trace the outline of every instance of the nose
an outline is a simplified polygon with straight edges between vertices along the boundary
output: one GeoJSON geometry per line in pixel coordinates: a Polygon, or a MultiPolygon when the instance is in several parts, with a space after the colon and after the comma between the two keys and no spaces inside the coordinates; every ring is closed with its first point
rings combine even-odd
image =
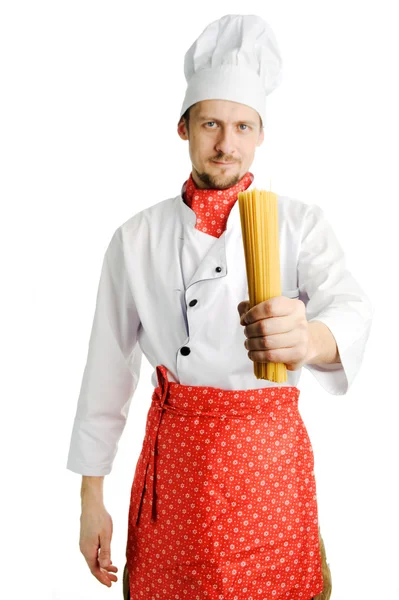
{"type": "Polygon", "coordinates": [[[231,128],[224,127],[220,129],[217,141],[215,145],[215,150],[219,153],[223,153],[223,160],[227,162],[235,159],[235,145],[234,134],[231,128]],[[229,156],[231,158],[225,158],[229,156]]]}

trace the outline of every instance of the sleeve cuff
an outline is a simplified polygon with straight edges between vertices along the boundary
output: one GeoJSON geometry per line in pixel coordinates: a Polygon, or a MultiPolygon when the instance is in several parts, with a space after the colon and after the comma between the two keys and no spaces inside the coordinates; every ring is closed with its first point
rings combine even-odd
{"type": "Polygon", "coordinates": [[[335,338],[341,361],[340,363],[333,363],[307,364],[303,367],[308,369],[327,392],[333,395],[345,395],[351,386],[360,368],[362,362],[366,344],[370,330],[371,321],[364,327],[362,332],[353,340],[353,331],[350,327],[346,328],[341,316],[341,321],[339,326],[333,316],[326,316],[315,317],[308,322],[317,321],[323,322],[330,330],[335,338]]]}
{"type": "Polygon", "coordinates": [[[66,468],[81,475],[98,476],[108,475],[111,471],[118,446],[119,434],[120,427],[117,422],[110,422],[106,417],[102,420],[98,419],[95,425],[92,421],[82,420],[75,418],[72,431],[71,441],[66,468]]]}

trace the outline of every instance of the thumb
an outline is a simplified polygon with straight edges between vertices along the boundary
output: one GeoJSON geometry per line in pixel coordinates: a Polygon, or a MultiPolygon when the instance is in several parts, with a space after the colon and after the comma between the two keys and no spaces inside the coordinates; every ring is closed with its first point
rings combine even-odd
{"type": "Polygon", "coordinates": [[[249,300],[247,300],[239,303],[237,307],[240,317],[241,324],[243,324],[242,321],[242,317],[247,313],[250,308],[250,305],[249,300]]]}
{"type": "Polygon", "coordinates": [[[110,540],[108,539],[103,539],[100,551],[100,556],[99,561],[100,567],[105,568],[109,567],[111,563],[110,546],[110,540]]]}

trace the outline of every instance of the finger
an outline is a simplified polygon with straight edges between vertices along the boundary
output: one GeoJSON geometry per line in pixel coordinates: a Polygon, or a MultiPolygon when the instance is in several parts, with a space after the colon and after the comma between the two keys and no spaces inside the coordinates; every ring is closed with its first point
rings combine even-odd
{"type": "Polygon", "coordinates": [[[291,348],[295,346],[297,342],[297,336],[294,331],[289,333],[269,335],[265,336],[253,337],[246,339],[244,345],[247,350],[278,350],[281,348],[291,348]]]}
{"type": "Polygon", "coordinates": [[[111,587],[111,577],[114,579],[115,575],[111,574],[109,576],[106,570],[99,567],[97,563],[93,566],[91,565],[90,561],[86,559],[86,561],[88,564],[91,572],[96,579],[101,583],[109,587],[111,587]]]}
{"type": "MultiPolygon", "coordinates": [[[[108,575],[106,568],[101,568],[98,561],[98,549],[92,548],[90,552],[82,552],[88,565],[91,572],[98,581],[106,586],[111,587],[111,578],[114,579],[116,575],[110,574],[108,575]]],[[[117,567],[111,565],[107,568],[114,570],[117,567]]]]}
{"type": "Polygon", "coordinates": [[[271,335],[287,333],[294,330],[294,324],[291,314],[290,316],[276,317],[271,317],[266,319],[262,319],[244,327],[244,335],[248,338],[271,335]]]}
{"type": "Polygon", "coordinates": [[[118,570],[118,568],[114,565],[112,564],[112,560],[110,560],[110,566],[108,568],[109,571],[117,572],[118,570]]]}
{"type": "Polygon", "coordinates": [[[257,304],[250,309],[245,316],[245,324],[250,324],[259,320],[271,317],[286,316],[292,313],[293,309],[293,300],[284,296],[276,296],[257,304]]]}
{"type": "Polygon", "coordinates": [[[112,583],[110,577],[106,572],[99,568],[95,569],[97,570],[92,571],[92,573],[96,578],[99,582],[108,587],[111,587],[112,583]]]}
{"type": "Polygon", "coordinates": [[[103,537],[101,540],[101,547],[100,551],[99,560],[100,567],[102,567],[106,568],[110,566],[112,561],[111,562],[110,547],[110,540],[106,538],[103,537]]]}
{"type": "Polygon", "coordinates": [[[117,576],[113,573],[107,571],[109,570],[101,568],[100,567],[100,571],[110,580],[114,582],[118,581],[118,580],[117,576]]]}
{"type": "Polygon", "coordinates": [[[292,363],[297,361],[299,356],[298,352],[295,348],[289,347],[291,348],[282,348],[270,350],[252,350],[248,352],[248,356],[252,361],[257,362],[287,363],[292,363]]]}
{"type": "Polygon", "coordinates": [[[117,576],[113,573],[118,569],[112,565],[109,567],[105,568],[97,566],[94,571],[92,571],[93,575],[97,577],[98,580],[106,585],[110,586],[112,582],[117,582],[118,580],[117,576]]]}
{"type": "Polygon", "coordinates": [[[110,565],[107,569],[108,571],[117,572],[118,572],[118,568],[116,566],[112,565],[110,565]]]}

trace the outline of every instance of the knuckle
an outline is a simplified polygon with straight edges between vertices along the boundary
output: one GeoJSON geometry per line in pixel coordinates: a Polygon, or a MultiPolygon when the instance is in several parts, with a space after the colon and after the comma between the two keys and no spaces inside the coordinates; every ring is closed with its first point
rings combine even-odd
{"type": "Polygon", "coordinates": [[[268,343],[268,338],[265,336],[264,335],[261,339],[261,348],[264,349],[268,349],[269,341],[268,343]]]}
{"type": "Polygon", "coordinates": [[[266,306],[267,310],[267,314],[272,315],[273,315],[277,308],[279,304],[279,297],[273,297],[269,299],[266,306]]]}
{"type": "Polygon", "coordinates": [[[305,331],[307,331],[308,327],[308,323],[305,317],[300,320],[300,327],[305,331]]]}

